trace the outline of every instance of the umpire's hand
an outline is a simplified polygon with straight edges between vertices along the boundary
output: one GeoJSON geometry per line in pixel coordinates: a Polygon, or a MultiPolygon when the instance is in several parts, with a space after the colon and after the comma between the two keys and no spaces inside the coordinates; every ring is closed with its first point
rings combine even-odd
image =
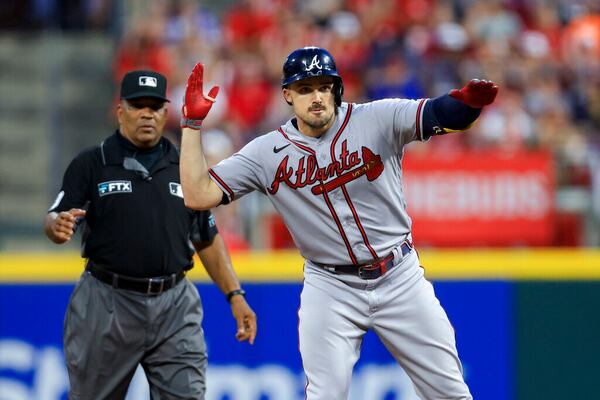
{"type": "Polygon", "coordinates": [[[244,296],[237,295],[232,297],[231,304],[232,313],[237,323],[237,328],[236,339],[239,341],[244,341],[248,340],[251,345],[253,344],[257,332],[256,315],[247,303],[244,296]]]}
{"type": "Polygon", "coordinates": [[[49,213],[46,217],[45,224],[45,232],[49,239],[58,244],[64,243],[70,240],[73,235],[78,218],[84,218],[87,211],[80,209],[73,208],[68,211],[64,211],[59,213],[53,212],[49,213]]]}

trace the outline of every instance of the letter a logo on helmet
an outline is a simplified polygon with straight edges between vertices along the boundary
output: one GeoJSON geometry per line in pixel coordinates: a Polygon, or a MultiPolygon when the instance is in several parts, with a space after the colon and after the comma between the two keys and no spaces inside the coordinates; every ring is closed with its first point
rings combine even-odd
{"type": "Polygon", "coordinates": [[[316,68],[320,70],[322,70],[322,67],[318,58],[318,55],[314,55],[310,65],[305,69],[306,72],[310,71],[314,68],[316,68]]]}
{"type": "Polygon", "coordinates": [[[334,86],[335,102],[337,106],[341,106],[343,91],[343,84],[342,79],[337,71],[335,61],[330,53],[325,49],[318,47],[311,46],[298,49],[289,54],[283,66],[282,89],[297,81],[318,76],[331,76],[335,82],[334,86]]]}

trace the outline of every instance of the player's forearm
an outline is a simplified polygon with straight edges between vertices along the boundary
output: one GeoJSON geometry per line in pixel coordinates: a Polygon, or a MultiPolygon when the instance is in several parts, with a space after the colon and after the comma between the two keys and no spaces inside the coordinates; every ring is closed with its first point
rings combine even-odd
{"type": "Polygon", "coordinates": [[[202,150],[201,139],[200,132],[189,128],[183,128],[180,161],[180,175],[185,204],[188,207],[194,209],[208,209],[219,205],[222,199],[222,192],[218,186],[210,179],[208,172],[208,165],[202,150]]]}
{"type": "Polygon", "coordinates": [[[211,278],[224,294],[229,293],[234,290],[240,289],[241,286],[238,278],[233,268],[229,254],[221,236],[217,234],[210,245],[202,249],[197,249],[200,258],[207,272],[211,278]]]}
{"type": "Polygon", "coordinates": [[[423,132],[425,137],[468,129],[481,113],[481,109],[494,101],[498,91],[498,87],[494,82],[487,80],[473,79],[466,84],[462,89],[453,89],[447,94],[428,101],[425,106],[423,112],[423,132]]]}
{"type": "Polygon", "coordinates": [[[423,112],[423,130],[426,136],[438,135],[454,131],[459,131],[468,129],[475,121],[481,113],[481,108],[474,108],[467,105],[458,100],[454,99],[448,95],[445,95],[429,100],[425,105],[423,112]]]}

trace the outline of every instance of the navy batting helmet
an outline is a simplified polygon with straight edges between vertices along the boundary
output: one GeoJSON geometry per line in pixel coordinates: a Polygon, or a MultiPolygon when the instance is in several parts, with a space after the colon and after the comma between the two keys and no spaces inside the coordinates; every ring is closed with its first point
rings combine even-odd
{"type": "Polygon", "coordinates": [[[335,105],[341,106],[343,91],[343,82],[337,71],[335,61],[331,54],[325,49],[318,47],[303,47],[292,52],[288,56],[283,66],[283,70],[282,87],[286,87],[292,83],[307,78],[319,76],[330,76],[334,77],[334,87],[335,105]]]}

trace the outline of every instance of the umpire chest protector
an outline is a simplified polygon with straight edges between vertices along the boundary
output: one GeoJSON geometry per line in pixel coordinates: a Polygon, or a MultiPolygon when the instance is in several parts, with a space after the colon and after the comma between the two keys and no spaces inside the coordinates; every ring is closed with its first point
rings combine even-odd
{"type": "MultiPolygon", "coordinates": [[[[146,277],[166,275],[191,268],[194,250],[190,240],[199,241],[199,226],[202,222],[201,213],[185,208],[179,175],[179,155],[177,149],[165,138],[161,139],[156,160],[148,171],[136,158],[140,156],[123,144],[124,138],[117,132],[95,148],[83,152],[76,158],[88,192],[83,196],[89,200],[82,249],[83,255],[96,263],[109,265],[114,272],[131,276],[146,277]]],[[[214,227],[214,221],[211,216],[210,221],[214,227]]]]}

